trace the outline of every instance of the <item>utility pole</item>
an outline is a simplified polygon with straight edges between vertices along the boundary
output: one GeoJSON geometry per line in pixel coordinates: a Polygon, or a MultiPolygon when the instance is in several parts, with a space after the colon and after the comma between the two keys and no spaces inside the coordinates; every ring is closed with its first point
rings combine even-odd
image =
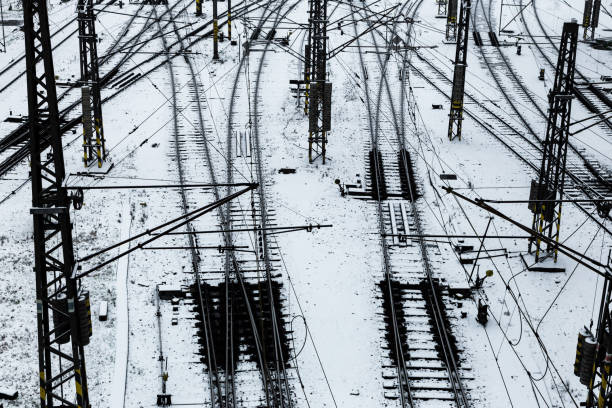
{"type": "Polygon", "coordinates": [[[591,34],[591,40],[594,40],[595,34],[595,30],[598,25],[600,11],[601,5],[601,0],[594,0],[593,3],[593,7],[592,14],[590,22],[591,34]]]}
{"type": "MultiPolygon", "coordinates": [[[[554,260],[557,261],[561,214],[563,193],[569,132],[572,96],[573,92],[578,30],[578,24],[574,22],[565,22],[563,28],[553,89],[549,93],[549,110],[545,142],[543,146],[543,154],[538,181],[533,180],[531,186],[529,207],[533,213],[532,230],[546,236],[551,239],[546,243],[546,252],[554,254],[554,260]],[[536,200],[547,200],[541,202],[536,200]]],[[[528,249],[530,254],[535,240],[535,258],[537,263],[539,259],[542,244],[540,238],[533,237],[529,240],[528,249]]]]}
{"type": "Polygon", "coordinates": [[[213,60],[219,60],[218,45],[218,17],[217,4],[218,0],[213,0],[213,60]]]}
{"type": "Polygon", "coordinates": [[[449,42],[454,42],[457,37],[457,0],[448,0],[447,9],[447,15],[446,34],[445,39],[449,42]]]}
{"type": "Polygon", "coordinates": [[[582,25],[584,29],[583,35],[583,39],[587,40],[588,32],[589,30],[593,5],[593,0],[585,0],[585,4],[583,16],[583,20],[582,25]]]}
{"type": "Polygon", "coordinates": [[[196,0],[195,4],[196,8],[195,15],[197,16],[201,16],[202,14],[202,0],[196,0]]]}
{"type": "Polygon", "coordinates": [[[583,20],[582,25],[584,29],[583,35],[583,39],[586,40],[589,36],[589,28],[591,32],[591,40],[594,40],[595,33],[595,29],[598,25],[600,11],[601,5],[601,0],[585,0],[585,5],[583,15],[583,20]]]}
{"type": "Polygon", "coordinates": [[[31,163],[33,231],[35,264],[38,342],[40,401],[40,407],[90,407],[85,368],[84,345],[88,343],[91,323],[84,320],[88,305],[80,299],[77,290],[76,274],[71,231],[72,227],[69,212],[70,201],[64,184],[65,174],[61,135],[59,127],[59,117],[46,0],[23,0],[29,134],[31,149],[31,163]],[[47,142],[51,147],[43,153],[41,147],[47,142]]]}
{"type": "Polygon", "coordinates": [[[95,29],[95,17],[93,9],[93,0],[78,0],[77,8],[80,60],[80,66],[82,90],[82,101],[83,113],[82,118],[83,130],[84,166],[88,167],[95,159],[99,169],[103,164],[106,159],[105,139],[104,135],[102,113],[102,105],[100,91],[100,83],[97,50],[97,37],[95,29]]]}
{"type": "Polygon", "coordinates": [[[4,14],[3,9],[2,0],[0,0],[0,23],[2,26],[2,42],[0,43],[2,47],[0,50],[0,52],[2,52],[6,53],[6,41],[4,23],[4,14]]]}
{"type": "Polygon", "coordinates": [[[460,19],[458,27],[458,31],[454,69],[453,84],[451,95],[451,103],[449,116],[448,137],[451,141],[457,138],[461,141],[462,128],[465,79],[465,73],[467,66],[467,57],[469,33],[469,24],[471,5],[470,0],[461,0],[460,19]]]}
{"type": "Polygon", "coordinates": [[[228,39],[231,43],[231,0],[227,0],[227,25],[228,35],[228,39]]]}
{"type": "MultiPolygon", "coordinates": [[[[305,58],[304,65],[304,84],[305,88],[304,95],[304,114],[308,115],[309,99],[310,86],[311,66],[311,48],[312,36],[310,24],[310,18],[309,20],[309,35],[307,44],[305,46],[305,52],[304,54],[305,58]]],[[[310,0],[310,15],[312,15],[312,5],[313,1],[310,0]]]]}
{"type": "Polygon", "coordinates": [[[309,149],[309,163],[312,163],[320,156],[324,165],[326,160],[326,152],[327,134],[331,128],[331,102],[332,84],[326,81],[327,45],[327,0],[310,0],[309,33],[309,45],[310,57],[307,64],[307,94],[308,102],[304,109],[308,109],[309,123],[309,135],[308,139],[309,149]],[[308,78],[311,71],[312,78],[308,78]]]}

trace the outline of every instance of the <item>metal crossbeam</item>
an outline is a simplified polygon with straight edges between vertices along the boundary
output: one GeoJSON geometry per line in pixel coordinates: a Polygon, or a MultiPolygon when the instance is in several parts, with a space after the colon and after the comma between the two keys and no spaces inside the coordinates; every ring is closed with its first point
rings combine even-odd
{"type": "Polygon", "coordinates": [[[34,243],[37,313],[40,395],[40,404],[43,408],[56,406],[89,408],[84,353],[80,335],[79,311],[81,307],[77,298],[77,284],[72,275],[75,268],[70,217],[68,207],[70,203],[64,186],[65,172],[59,121],[59,117],[46,0],[24,0],[23,5],[28,104],[28,116],[31,152],[32,212],[34,227],[34,243]],[[49,151],[42,152],[42,146],[50,145],[49,151]],[[74,387],[68,384],[74,379],[74,387]]]}
{"type": "MultiPolygon", "coordinates": [[[[574,22],[564,23],[553,88],[549,93],[549,110],[546,135],[538,181],[532,181],[530,200],[537,200],[528,206],[533,213],[532,229],[551,239],[546,244],[546,252],[553,253],[555,262],[557,258],[561,218],[562,203],[565,175],[567,150],[570,124],[571,106],[573,96],[575,66],[578,32],[578,24],[574,22]]],[[[529,243],[528,249],[531,253],[535,243],[535,257],[537,262],[542,248],[541,238],[533,237],[529,243]]]]}

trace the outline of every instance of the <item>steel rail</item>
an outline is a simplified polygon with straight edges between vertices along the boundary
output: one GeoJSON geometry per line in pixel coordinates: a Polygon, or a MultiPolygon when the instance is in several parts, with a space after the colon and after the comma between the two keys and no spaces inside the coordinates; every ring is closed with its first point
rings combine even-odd
{"type": "MultiPolygon", "coordinates": [[[[217,381],[218,375],[218,369],[216,363],[214,349],[214,343],[211,331],[211,326],[209,318],[210,314],[210,308],[207,293],[203,293],[200,279],[199,260],[199,256],[196,249],[193,248],[198,247],[197,236],[193,234],[188,234],[189,245],[191,248],[189,251],[197,288],[197,299],[202,317],[202,324],[205,340],[205,346],[208,369],[207,370],[211,402],[211,406],[216,407],[215,389],[218,393],[221,402],[221,391],[217,381]]],[[[166,53],[166,65],[169,72],[172,94],[173,129],[174,143],[174,153],[176,158],[179,176],[179,184],[184,185],[185,181],[181,150],[179,146],[180,142],[178,118],[179,114],[177,103],[176,85],[174,77],[174,71],[172,62],[166,53]]],[[[185,214],[188,208],[186,190],[182,187],[180,191],[182,209],[185,214]]],[[[152,7],[154,12],[159,33],[163,33],[162,27],[158,18],[156,8],[152,7]]],[[[161,35],[162,44],[164,49],[169,49],[165,35],[161,35]]],[[[186,226],[186,230],[191,233],[195,229],[190,221],[186,226]]],[[[172,11],[165,2],[166,9],[170,14],[172,20],[172,11]]]]}
{"type": "MultiPolygon", "coordinates": [[[[542,146],[544,142],[533,129],[528,121],[525,117],[518,109],[510,96],[503,87],[497,75],[496,74],[497,70],[493,68],[488,56],[486,54],[483,47],[478,47],[485,63],[499,90],[515,114],[533,137],[537,141],[537,145],[530,141],[523,135],[523,138],[533,147],[537,149],[539,154],[542,154],[542,146]]],[[[536,102],[520,80],[500,47],[493,47],[497,52],[501,59],[506,70],[514,84],[518,86],[521,91],[535,108],[543,119],[547,118],[546,114],[536,102]]],[[[612,191],[612,184],[601,175],[581,152],[575,147],[573,143],[568,142],[571,151],[578,156],[587,171],[591,173],[598,181],[600,185],[610,191],[612,191]]],[[[489,1],[488,10],[485,12],[484,0],[476,0],[474,10],[477,10],[479,4],[480,4],[486,23],[490,32],[494,32],[492,24],[492,1],[489,1]]],[[[591,189],[592,193],[601,196],[603,195],[598,192],[585,183],[585,188],[591,189]]],[[[473,24],[475,28],[477,15],[473,12],[472,17],[473,24]]],[[[578,166],[573,161],[569,162],[574,166],[578,166]]]]}
{"type": "MultiPolygon", "coordinates": [[[[435,328],[441,340],[442,352],[448,374],[448,378],[454,394],[457,407],[468,407],[468,399],[460,377],[458,366],[453,355],[447,329],[444,324],[441,309],[443,305],[437,295],[425,240],[420,236],[418,241],[430,291],[428,292],[429,302],[432,306],[435,328]]],[[[412,191],[412,183],[408,182],[411,210],[415,226],[419,235],[423,235],[423,229],[416,201],[416,192],[412,191]]],[[[395,135],[398,140],[401,149],[405,149],[404,115],[402,110],[402,122],[398,123],[393,104],[391,102],[392,115],[396,131],[395,135]]],[[[407,178],[410,173],[406,156],[402,156],[402,166],[407,178]]],[[[407,47],[402,56],[402,62],[404,69],[406,68],[408,53],[407,47]]],[[[414,21],[414,17],[423,0],[420,0],[413,12],[409,21],[414,21]]],[[[389,100],[393,100],[388,83],[385,77],[386,88],[389,100]]],[[[405,73],[402,77],[402,91],[404,91],[406,77],[405,73]]],[[[386,73],[387,56],[383,65],[382,73],[386,73]]],[[[379,120],[380,103],[378,103],[376,120],[379,120]]],[[[410,22],[408,33],[409,39],[413,26],[410,22]]],[[[378,49],[378,44],[373,35],[374,44],[378,49]]],[[[401,103],[402,109],[404,92],[400,92],[402,96],[401,103]]],[[[395,36],[395,24],[391,34],[395,36]]],[[[378,54],[379,65],[381,61],[380,53],[378,54]]],[[[382,38],[381,32],[376,33],[382,38]]]]}
{"type": "MultiPolygon", "coordinates": [[[[495,132],[491,128],[488,124],[481,120],[477,115],[466,109],[465,113],[488,132],[492,136],[500,142],[520,159],[537,173],[539,173],[539,165],[532,162],[526,158],[495,132]]],[[[465,96],[469,99],[476,105],[490,115],[508,130],[519,137],[523,138],[522,133],[518,131],[503,118],[487,107],[466,91],[465,96]]],[[[433,87],[441,94],[450,100],[450,95],[438,85],[427,75],[413,63],[410,63],[410,67],[422,78],[433,87]]],[[[570,178],[576,189],[581,190],[588,198],[592,199],[584,181],[570,171],[566,171],[566,175],[570,178]]],[[[447,77],[437,66],[427,59],[417,51],[415,55],[422,61],[441,78],[444,78],[447,82],[452,83],[452,80],[447,77]]],[[[574,203],[582,212],[600,227],[608,234],[612,235],[611,231],[589,211],[583,206],[578,203],[574,203]]],[[[530,141],[526,139],[530,144],[530,141]]]]}
{"type": "MultiPolygon", "coordinates": [[[[385,232],[381,196],[380,184],[377,180],[376,186],[377,208],[377,217],[379,230],[381,237],[381,243],[385,273],[385,281],[389,299],[390,313],[394,350],[397,361],[397,368],[398,388],[401,405],[404,408],[408,405],[411,408],[415,407],[406,366],[405,355],[400,334],[392,287],[392,274],[390,264],[390,256],[386,242],[383,236],[385,232]]],[[[381,71],[381,78],[377,95],[376,117],[373,122],[371,102],[366,70],[357,29],[357,22],[355,18],[355,13],[363,14],[351,5],[351,15],[359,58],[362,75],[364,79],[364,86],[370,134],[370,141],[378,153],[379,119],[380,105],[384,75],[387,70],[383,67],[381,71]]],[[[374,159],[374,173],[372,177],[380,181],[382,172],[377,155],[374,159]]],[[[409,3],[405,2],[398,11],[399,15],[409,3]]],[[[372,38],[377,48],[376,40],[372,31],[372,38]]],[[[395,109],[392,108],[394,119],[396,118],[395,109]]],[[[379,65],[381,60],[378,54],[379,65]]]]}
{"type": "MultiPolygon", "coordinates": [[[[226,407],[230,406],[235,407],[236,400],[235,395],[235,386],[233,368],[233,354],[231,360],[226,357],[226,370],[224,374],[224,389],[222,390],[218,367],[216,365],[216,353],[214,349],[214,343],[212,339],[212,334],[209,330],[205,332],[209,382],[211,402],[212,406],[226,407]],[[231,367],[231,382],[228,378],[227,362],[232,360],[231,367]],[[214,393],[215,389],[217,394],[214,393]]],[[[205,138],[205,129],[199,92],[199,86],[193,65],[189,56],[185,54],[184,59],[190,71],[191,81],[191,86],[194,91],[194,95],[193,99],[197,107],[198,121],[197,125],[200,134],[205,138]]],[[[206,326],[210,327],[208,297],[207,292],[202,290],[202,284],[197,273],[196,278],[196,282],[203,322],[206,326]]],[[[216,198],[220,197],[214,171],[214,165],[208,147],[208,141],[204,139],[204,147],[207,166],[210,170],[210,176],[215,186],[213,190],[216,198]]],[[[257,337],[254,315],[250,309],[250,300],[247,295],[244,285],[242,285],[243,293],[245,297],[245,301],[249,306],[249,316],[255,337],[257,337]]],[[[184,49],[183,39],[179,36],[176,27],[176,23],[174,23],[175,32],[178,38],[178,43],[181,49],[184,49]]],[[[226,341],[226,356],[233,351],[231,344],[229,346],[226,341]]],[[[190,235],[194,236],[194,229],[190,227],[190,235]]],[[[165,50],[170,48],[165,44],[165,50]]],[[[258,357],[261,361],[261,355],[258,353],[258,357]]],[[[233,342],[233,337],[228,341],[233,342]]],[[[175,112],[175,118],[179,113],[175,112]]],[[[193,257],[194,249],[191,250],[193,257]]],[[[260,351],[260,347],[257,347],[258,352],[260,351]]]]}
{"type": "MultiPolygon", "coordinates": [[[[262,228],[264,264],[266,270],[265,274],[269,296],[270,311],[272,323],[274,340],[276,385],[277,389],[274,390],[275,397],[280,394],[281,397],[279,407],[293,407],[286,371],[286,362],[283,357],[282,352],[282,347],[273,290],[271,271],[272,269],[269,254],[269,243],[266,230],[269,226],[267,210],[266,195],[264,183],[263,166],[259,136],[259,117],[258,113],[259,103],[258,104],[261,75],[263,71],[264,62],[271,42],[267,41],[263,49],[263,52],[259,60],[259,65],[257,69],[253,99],[253,129],[255,154],[256,158],[255,164],[258,183],[258,190],[259,206],[262,228]],[[278,376],[282,373],[282,379],[278,376]]],[[[282,15],[278,12],[274,23],[274,27],[278,27],[279,23],[300,3],[296,1],[290,6],[286,10],[282,15]]]]}
{"type": "MultiPolygon", "coordinates": [[[[17,66],[21,62],[25,60],[25,54],[12,61],[0,70],[0,77],[11,69],[17,66]]],[[[58,48],[79,31],[76,29],[71,32],[63,39],[52,47],[52,50],[56,50],[58,48]]],[[[54,37],[64,30],[71,24],[76,22],[76,16],[71,19],[53,33],[50,38],[54,37]]],[[[4,87],[0,88],[0,93],[7,89],[11,85],[16,82],[16,80],[25,75],[25,70],[19,74],[11,80],[4,87]]],[[[113,0],[106,3],[101,10],[105,10],[117,0],[113,0]]],[[[131,20],[129,23],[125,26],[129,26],[131,24],[131,20]]]]}
{"type": "MultiPolygon", "coordinates": [[[[612,107],[612,101],[603,93],[593,85],[590,82],[584,74],[576,67],[575,74],[588,84],[588,88],[596,97],[600,101],[609,107],[612,107]]],[[[601,116],[601,111],[587,99],[583,92],[578,87],[574,87],[574,92],[577,97],[585,106],[588,110],[601,116]]],[[[559,48],[553,41],[545,29],[542,23],[538,13],[535,0],[532,0],[532,6],[534,11],[534,15],[539,26],[546,39],[558,54],[559,48]]],[[[539,52],[552,68],[556,70],[556,66],[535,40],[533,40],[535,45],[539,52]]],[[[608,129],[612,129],[612,122],[606,119],[605,123],[608,129]]],[[[526,23],[524,23],[527,32],[530,38],[534,38],[531,34],[529,27],[526,23]]],[[[523,10],[521,10],[521,17],[523,17],[523,22],[525,21],[523,15],[523,10]]],[[[521,5],[523,0],[519,0],[521,5]]]]}
{"type": "MultiPolygon", "coordinates": [[[[225,268],[226,290],[229,286],[230,275],[232,270],[239,284],[245,302],[250,323],[256,345],[257,357],[266,396],[266,403],[267,407],[276,406],[271,404],[268,384],[269,374],[263,358],[263,346],[257,328],[252,306],[254,302],[246,288],[246,283],[234,251],[227,251],[226,256],[225,268]]],[[[221,208],[219,209],[218,215],[224,230],[223,234],[225,245],[231,246],[233,243],[233,237],[229,219],[221,208]]],[[[270,10],[269,9],[272,2],[266,2],[263,12],[263,17],[259,22],[258,27],[261,28],[269,19],[274,14],[283,7],[283,4],[278,4],[274,9],[270,10]]],[[[203,144],[210,177],[214,184],[216,184],[216,175],[214,170],[214,166],[207,140],[205,140],[203,144]]],[[[226,375],[226,390],[231,388],[232,396],[230,402],[232,406],[236,405],[234,378],[232,373],[231,386],[226,375]]],[[[232,344],[226,344],[226,353],[232,353],[231,359],[226,357],[226,362],[233,361],[232,344]]],[[[228,145],[228,166],[232,167],[230,161],[233,153],[230,145],[228,145]]],[[[203,122],[200,117],[200,132],[203,138],[205,134],[203,122]]],[[[229,341],[233,342],[233,336],[228,326],[226,326],[228,334],[229,341]]],[[[216,197],[219,197],[219,189],[215,187],[213,191],[216,197]]],[[[199,97],[196,85],[196,97],[199,107],[199,97]]],[[[240,67],[243,64],[246,56],[241,57],[240,67]]],[[[196,40],[189,45],[190,46],[200,40],[196,40]]],[[[229,296],[226,296],[226,301],[229,301],[229,296]]],[[[202,108],[198,108],[198,112],[201,112],[202,108]]],[[[184,57],[188,60],[188,56],[184,57]]]]}
{"type": "MultiPolygon", "coordinates": [[[[4,175],[23,160],[29,155],[28,133],[29,131],[26,125],[23,125],[13,131],[0,142],[0,153],[11,147],[21,145],[12,155],[0,163],[0,177],[4,175]]],[[[64,122],[61,126],[60,131],[65,133],[78,124],[81,120],[81,115],[77,115],[74,119],[66,120],[69,113],[81,104],[78,100],[60,112],[61,118],[64,122]]],[[[104,98],[102,102],[107,102],[121,93],[129,86],[140,80],[166,63],[167,62],[163,61],[114,93],[104,98]]],[[[120,67],[119,63],[101,79],[101,86],[104,87],[117,72],[120,67]]],[[[161,56],[164,52],[160,52],[158,55],[154,55],[130,68],[126,73],[131,72],[139,68],[161,56]]],[[[236,9],[236,16],[238,17],[248,11],[252,7],[258,4],[262,0],[258,0],[236,9]]],[[[198,43],[206,37],[212,34],[212,31],[208,31],[188,44],[188,47],[198,43]]],[[[208,20],[204,25],[189,33],[185,37],[192,36],[200,32],[213,22],[208,20]]],[[[175,54],[169,56],[171,60],[179,55],[175,54]]],[[[220,26],[226,23],[226,20],[220,22],[220,26]]],[[[171,44],[169,47],[176,45],[178,41],[171,44]]],[[[138,44],[142,47],[146,44],[138,44]]],[[[48,146],[42,146],[43,149],[48,146]]],[[[244,1],[239,4],[246,3],[244,1]]]]}

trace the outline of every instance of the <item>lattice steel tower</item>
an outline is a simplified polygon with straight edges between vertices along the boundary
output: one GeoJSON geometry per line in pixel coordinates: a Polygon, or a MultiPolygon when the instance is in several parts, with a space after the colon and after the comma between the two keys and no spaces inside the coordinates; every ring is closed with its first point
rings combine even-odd
{"type": "Polygon", "coordinates": [[[101,167],[106,158],[105,140],[103,127],[102,110],[102,105],[100,93],[100,83],[97,52],[97,36],[95,30],[95,17],[93,9],[93,0],[79,0],[77,6],[77,12],[80,58],[80,67],[82,90],[82,102],[83,114],[82,118],[83,130],[83,144],[84,152],[83,159],[85,167],[89,166],[93,161],[97,161],[97,166],[101,167]]]}
{"type": "Polygon", "coordinates": [[[309,79],[306,109],[309,117],[309,162],[311,163],[320,156],[324,165],[326,160],[326,153],[327,135],[331,128],[331,97],[332,85],[326,81],[327,45],[327,0],[310,0],[309,21],[309,33],[308,46],[306,50],[310,53],[307,57],[307,66],[305,76],[309,79]]]}
{"type": "Polygon", "coordinates": [[[90,339],[86,334],[81,342],[82,323],[86,324],[78,315],[84,310],[77,296],[77,282],[71,277],[75,267],[69,211],[70,201],[64,186],[65,173],[59,119],[46,0],[23,0],[28,106],[28,117],[31,152],[32,210],[34,225],[34,243],[39,363],[40,399],[41,407],[89,407],[83,344],[90,339]],[[51,148],[43,154],[43,146],[48,144],[51,148]],[[70,385],[72,379],[75,385],[70,385]]]}
{"type": "Polygon", "coordinates": [[[453,84],[451,96],[451,103],[449,117],[448,136],[451,141],[457,138],[461,140],[463,114],[463,108],[465,81],[465,73],[467,66],[467,56],[469,33],[469,23],[471,4],[470,0],[463,0],[461,4],[460,17],[458,28],[453,84]]]}
{"type": "MultiPolygon", "coordinates": [[[[549,92],[549,109],[545,142],[543,146],[543,154],[538,182],[532,181],[529,206],[533,213],[533,230],[550,238],[558,244],[560,228],[562,201],[564,184],[572,98],[574,83],[575,64],[578,34],[578,24],[574,22],[564,23],[561,39],[553,89],[549,92]]],[[[535,259],[539,260],[542,242],[537,236],[530,239],[528,249],[530,254],[535,242],[535,259]]],[[[546,251],[554,254],[554,260],[557,260],[558,245],[548,242],[546,246],[546,251]]]]}

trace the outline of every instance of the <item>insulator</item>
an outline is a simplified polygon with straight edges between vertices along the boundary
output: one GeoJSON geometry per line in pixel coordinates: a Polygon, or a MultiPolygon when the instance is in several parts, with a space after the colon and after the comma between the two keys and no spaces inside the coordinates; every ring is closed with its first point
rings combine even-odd
{"type": "Polygon", "coordinates": [[[596,352],[597,344],[596,340],[592,337],[586,337],[583,344],[582,354],[582,358],[580,372],[580,382],[584,385],[589,385],[591,379],[596,352]]]}
{"type": "Polygon", "coordinates": [[[92,329],[91,312],[89,292],[85,291],[79,295],[78,300],[79,326],[79,332],[82,346],[88,345],[92,334],[92,329]]]}
{"type": "Polygon", "coordinates": [[[70,318],[68,314],[68,304],[67,299],[64,294],[59,294],[55,300],[51,301],[53,309],[53,316],[52,316],[55,333],[55,338],[58,344],[63,344],[70,342],[70,318]]]}
{"type": "Polygon", "coordinates": [[[583,328],[578,334],[578,338],[576,350],[576,356],[574,366],[574,374],[579,377],[580,376],[582,356],[583,350],[583,345],[585,340],[589,335],[587,328],[583,328]]]}

